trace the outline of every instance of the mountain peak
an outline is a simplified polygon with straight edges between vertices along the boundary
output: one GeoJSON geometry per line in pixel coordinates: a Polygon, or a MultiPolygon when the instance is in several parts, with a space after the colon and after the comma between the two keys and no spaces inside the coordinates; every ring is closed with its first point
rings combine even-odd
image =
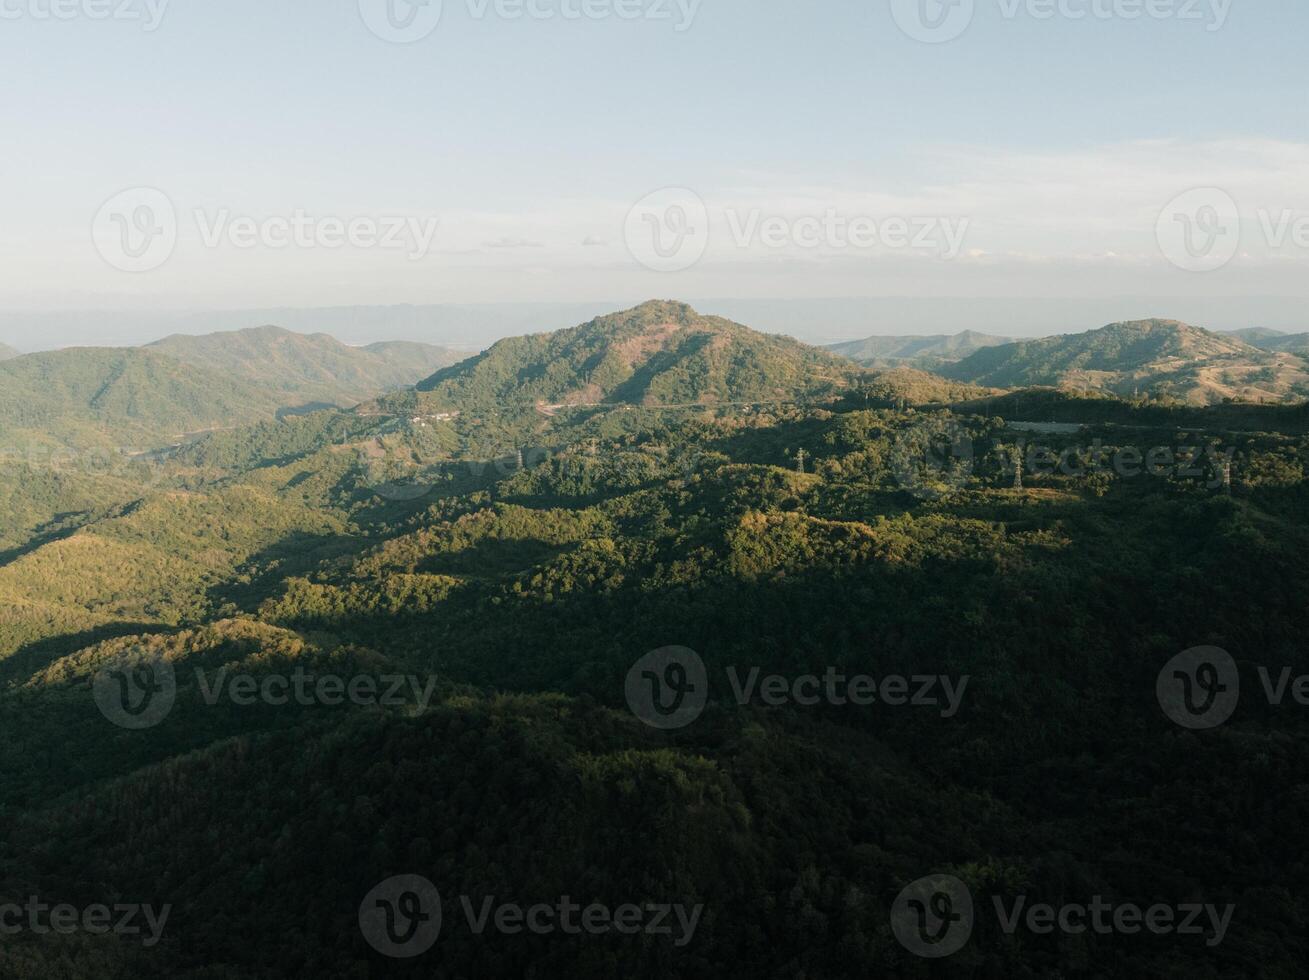
{"type": "Polygon", "coordinates": [[[1152,318],[1114,323],[1084,335],[1100,347],[1108,344],[1143,345],[1151,352],[1162,355],[1197,357],[1248,352],[1254,349],[1240,339],[1229,335],[1218,334],[1175,319],[1152,318]]]}
{"type": "Polygon", "coordinates": [[[688,322],[700,318],[700,314],[695,311],[690,305],[680,301],[652,299],[638,305],[630,310],[614,314],[612,316],[622,316],[627,315],[642,319],[659,320],[673,322],[688,322]]]}
{"type": "Polygon", "coordinates": [[[630,309],[597,317],[591,323],[600,328],[628,333],[655,330],[670,332],[689,326],[710,326],[712,318],[704,317],[686,303],[670,300],[650,300],[630,309]]]}
{"type": "Polygon", "coordinates": [[[1201,335],[1216,336],[1203,329],[1176,319],[1160,318],[1148,318],[1136,320],[1114,322],[1089,333],[1118,334],[1138,336],[1153,335],[1201,335]]]}
{"type": "Polygon", "coordinates": [[[762,334],[723,318],[702,315],[683,302],[656,300],[564,330],[502,340],[479,356],[437,373],[418,385],[419,391],[432,392],[440,405],[489,411],[510,404],[584,405],[627,404],[662,406],[776,401],[830,394],[844,387],[858,370],[830,355],[789,338],[762,334]]]}

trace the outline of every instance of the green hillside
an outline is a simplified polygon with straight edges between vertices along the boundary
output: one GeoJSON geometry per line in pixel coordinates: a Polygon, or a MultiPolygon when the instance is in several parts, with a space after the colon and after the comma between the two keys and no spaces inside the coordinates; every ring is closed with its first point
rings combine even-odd
{"type": "MultiPolygon", "coordinates": [[[[1301,927],[1309,872],[1283,851],[1303,817],[1309,719],[1258,696],[1257,670],[1306,672],[1309,435],[1303,406],[1179,406],[1049,388],[1004,393],[914,370],[856,371],[824,353],[659,303],[552,336],[510,341],[482,365],[541,367],[497,391],[525,412],[467,410],[439,420],[366,408],[273,418],[208,432],[168,454],[95,469],[37,456],[12,463],[0,489],[0,900],[165,902],[172,910],[157,946],[130,937],[23,933],[0,942],[0,977],[207,980],[428,977],[699,977],[1297,977],[1309,947],[1301,927]],[[981,910],[1012,901],[1229,902],[1238,908],[1223,945],[1160,936],[1008,934],[980,915],[967,947],[942,966],[912,957],[892,932],[891,907],[907,883],[936,872],[959,877],[981,910]],[[679,904],[700,909],[693,938],[468,929],[460,900],[549,905],[565,895],[584,904],[679,904]],[[1186,731],[1161,712],[1155,684],[1171,657],[1200,644],[1228,649],[1249,678],[1238,713],[1217,731],[1186,731]],[[408,962],[372,948],[359,928],[360,903],[381,881],[409,873],[438,882],[445,925],[435,948],[408,962]],[[734,676],[946,678],[960,700],[944,704],[742,699],[734,676]],[[629,703],[629,673],[647,652],[672,645],[694,649],[706,667],[703,712],[682,729],[652,728],[629,703]],[[158,723],[138,730],[109,721],[96,679],[132,653],[169,665],[177,687],[158,723]],[[237,676],[263,691],[295,675],[405,681],[389,703],[232,697],[237,676]],[[609,401],[578,411],[534,411],[536,401],[598,372],[609,401]],[[721,398],[674,411],[644,396],[684,382],[721,398]],[[1172,464],[1145,474],[1095,462],[1165,446],[1172,464]],[[1036,434],[1010,423],[1060,417],[1083,430],[1036,434]],[[727,402],[774,387],[823,397],[727,402]],[[619,358],[658,337],[662,345],[619,372],[619,358]],[[1039,447],[1054,463],[1013,468],[1039,447]]],[[[171,365],[181,379],[213,376],[154,352],[132,351],[120,381],[171,365]]],[[[492,379],[465,364],[442,373],[453,382],[492,379]]]]}
{"type": "Polygon", "coordinates": [[[923,366],[935,366],[960,359],[983,348],[1011,343],[1011,339],[993,336],[969,330],[952,335],[906,336],[878,336],[830,345],[826,349],[865,366],[877,366],[902,362],[911,362],[923,366]]]}
{"type": "Polygon", "coordinates": [[[148,448],[176,441],[186,433],[270,417],[286,403],[279,393],[217,370],[188,365],[152,350],[131,348],[73,348],[27,355],[0,363],[0,437],[10,446],[53,443],[74,447],[105,446],[148,448]]]}
{"type": "MultiPolygon", "coordinates": [[[[1305,874],[1275,850],[1298,815],[1297,776],[1309,762],[1295,713],[1270,726],[1256,704],[1218,739],[1176,730],[1153,704],[1154,674],[1180,648],[1212,641],[1248,662],[1308,664],[1291,640],[1303,626],[1306,441],[1271,433],[1237,438],[1232,497],[1199,478],[1033,474],[1019,491],[1001,464],[1015,436],[997,418],[920,411],[783,408],[746,415],[678,416],[638,409],[595,416],[586,435],[559,419],[549,453],[495,466],[459,446],[476,435],[464,418],[447,424],[456,441],[436,443],[431,492],[401,501],[377,496],[365,445],[393,446],[385,430],[314,446],[314,418],[209,435],[172,462],[138,508],[98,517],[0,567],[6,647],[0,706],[0,809],[7,821],[0,876],[10,892],[70,899],[108,893],[174,905],[162,944],[83,945],[78,937],[23,937],[0,950],[0,964],[18,977],[60,967],[75,975],[215,978],[564,975],[580,977],[768,976],[780,958],[811,977],[922,975],[889,931],[890,903],[904,884],[935,868],[961,876],[981,903],[1105,893],[1145,904],[1172,895],[1258,908],[1222,949],[1233,975],[1289,976],[1308,949],[1298,927],[1305,874]],[[719,678],[702,719],[665,735],[640,724],[624,702],[624,676],[639,655],[672,642],[694,648],[716,673],[738,664],[780,673],[969,674],[968,698],[958,716],[909,709],[740,705],[719,678]],[[460,922],[459,895],[533,904],[566,894],[591,902],[680,902],[704,907],[693,944],[549,934],[472,936],[460,922]],[[207,703],[194,671],[284,675],[299,668],[317,674],[409,674],[431,680],[431,701],[380,707],[207,703]],[[405,872],[440,881],[449,926],[436,950],[408,968],[369,949],[355,923],[360,898],[381,880],[405,872]],[[91,675],[130,648],[158,651],[178,673],[177,705],[157,728],[115,729],[91,706],[91,675]],[[906,472],[906,453],[937,428],[965,430],[976,450],[965,470],[906,472]],[[1237,872],[1224,823],[1197,821],[1197,799],[1218,814],[1240,811],[1246,850],[1237,872]],[[263,444],[269,448],[220,473],[224,453],[263,444]]],[[[1202,944],[1125,943],[1092,934],[1078,950],[982,925],[954,969],[964,976],[1065,971],[1092,956],[1104,975],[1202,975],[1213,953],[1202,944]]],[[[1176,442],[1170,426],[1148,433],[1096,432],[1101,441],[1176,442]]]]}
{"type": "Polygon", "coordinates": [[[1052,386],[1129,395],[1145,392],[1190,404],[1214,404],[1229,400],[1260,401],[1299,401],[1309,396],[1309,363],[1291,355],[1263,351],[1232,336],[1216,334],[1177,321],[1156,319],[1112,324],[1098,330],[986,348],[939,370],[946,377],[994,387],[1052,386]]]}
{"type": "Polygon", "coordinates": [[[413,385],[439,368],[461,361],[462,356],[443,348],[418,343],[384,342],[358,348],[350,347],[326,334],[300,334],[272,326],[198,336],[174,335],[151,344],[148,348],[189,364],[221,372],[306,402],[319,401],[345,406],[353,405],[386,391],[413,385]]]}
{"type": "Polygon", "coordinates": [[[540,406],[611,404],[659,406],[767,402],[830,398],[848,387],[860,373],[832,355],[784,337],[761,334],[722,318],[700,315],[684,303],[650,302],[631,310],[598,318],[575,328],[499,341],[483,354],[432,375],[417,386],[428,404],[467,410],[489,411],[540,406]]]}

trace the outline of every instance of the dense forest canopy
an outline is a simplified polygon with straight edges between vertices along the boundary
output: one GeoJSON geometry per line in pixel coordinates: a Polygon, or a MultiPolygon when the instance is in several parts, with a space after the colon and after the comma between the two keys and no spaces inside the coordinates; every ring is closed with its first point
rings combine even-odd
{"type": "MultiPolygon", "coordinates": [[[[18,931],[0,943],[0,975],[20,977],[742,977],[1295,977],[1303,974],[1308,877],[1295,831],[1309,816],[1303,687],[1309,542],[1309,443],[1303,408],[980,388],[907,367],[880,373],[671,304],[651,304],[556,335],[521,338],[363,406],[236,422],[142,456],[98,455],[69,438],[60,454],[15,454],[0,481],[0,904],[142,905],[141,930],[18,931]],[[1179,724],[1160,686],[1197,647],[1196,679],[1213,663],[1239,677],[1239,699],[1220,723],[1179,724]],[[1203,928],[1045,930],[1039,909],[1081,907],[1089,924],[1096,907],[1166,911],[1203,928]],[[917,945],[913,913],[961,915],[967,899],[968,938],[953,950],[917,945]],[[396,959],[394,911],[412,900],[421,955],[396,959]],[[536,907],[557,924],[591,911],[594,930],[514,928],[516,910],[536,907]]],[[[130,356],[126,371],[161,371],[150,355],[130,356]]]]}

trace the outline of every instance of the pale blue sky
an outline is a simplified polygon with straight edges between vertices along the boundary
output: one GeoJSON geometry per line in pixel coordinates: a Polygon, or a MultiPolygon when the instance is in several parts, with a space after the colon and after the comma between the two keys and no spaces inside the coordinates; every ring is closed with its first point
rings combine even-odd
{"type": "MultiPolygon", "coordinates": [[[[411,45],[385,43],[365,27],[357,0],[172,0],[152,33],[140,21],[90,20],[77,0],[70,21],[38,19],[52,0],[0,0],[0,128],[7,144],[0,158],[0,308],[11,311],[80,308],[199,309],[380,303],[585,301],[601,297],[1035,296],[1283,296],[1302,302],[1308,249],[1245,237],[1233,264],[1203,275],[1171,266],[1156,244],[1155,217],[1176,193],[1211,185],[1232,194],[1252,229],[1256,211],[1309,216],[1309,6],[1301,0],[1152,0],[1170,17],[1100,17],[1038,19],[1042,0],[978,0],[971,26],[950,43],[922,44],[898,28],[888,0],[702,0],[684,31],[677,0],[668,3],[671,20],[512,19],[471,13],[478,0],[447,0],[435,31],[411,45]],[[674,272],[649,271],[625,247],[624,218],[637,200],[669,184],[695,190],[717,223],[728,209],[738,215],[950,216],[970,223],[962,254],[943,261],[901,249],[800,249],[712,239],[702,261],[674,272]],[[205,246],[197,214],[274,218],[302,209],[319,216],[439,220],[430,250],[417,259],[397,250],[205,246]],[[161,189],[179,212],[179,242],[166,263],[141,274],[120,271],[98,255],[90,228],[102,203],[136,186],[161,189]]],[[[1132,0],[1063,0],[1067,10],[1132,9],[1132,0]]],[[[148,0],[112,0],[110,5],[145,11],[148,0]]],[[[551,11],[581,0],[536,0],[551,11]]],[[[659,0],[632,0],[642,12],[659,0]]]]}

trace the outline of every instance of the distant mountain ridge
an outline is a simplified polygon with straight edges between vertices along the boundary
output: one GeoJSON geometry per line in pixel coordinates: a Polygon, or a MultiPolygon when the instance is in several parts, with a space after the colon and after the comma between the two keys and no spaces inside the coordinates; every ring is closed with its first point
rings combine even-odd
{"type": "Polygon", "coordinates": [[[939,370],[943,376],[978,384],[1006,388],[1044,386],[1103,391],[1121,395],[1146,392],[1173,397],[1190,404],[1214,404],[1229,399],[1260,401],[1296,400],[1309,396],[1309,363],[1293,355],[1262,350],[1231,335],[1218,334],[1174,320],[1154,319],[1115,323],[1096,330],[986,348],[939,370]]]}
{"type": "Polygon", "coordinates": [[[274,326],[196,336],[175,334],[150,344],[147,348],[199,367],[217,370],[292,396],[301,401],[318,401],[348,407],[387,391],[411,386],[440,368],[460,361],[463,356],[447,349],[414,342],[382,342],[363,347],[351,347],[326,334],[300,334],[274,326]]]}
{"type": "Polygon", "coordinates": [[[143,347],[90,347],[66,349],[0,359],[0,436],[12,443],[21,441],[84,448],[99,446],[146,449],[168,444],[189,433],[261,421],[323,407],[350,407],[388,391],[405,388],[461,356],[441,348],[410,342],[382,342],[354,349],[324,334],[301,335],[274,326],[202,336],[173,335],[143,347]]]}
{"type": "Polygon", "coordinates": [[[951,335],[942,334],[923,336],[874,336],[859,340],[827,345],[825,349],[865,366],[890,365],[907,362],[927,366],[960,359],[982,348],[1012,343],[1012,339],[967,330],[951,335]]]}
{"type": "Polygon", "coordinates": [[[862,372],[836,356],[786,337],[762,334],[723,318],[701,315],[684,303],[653,300],[630,310],[601,317],[566,330],[501,340],[483,353],[432,375],[416,387],[434,404],[457,408],[499,409],[505,406],[619,404],[658,406],[737,403],[833,396],[850,387],[862,372]]]}
{"type": "Polygon", "coordinates": [[[0,435],[7,440],[51,441],[74,447],[113,445],[151,448],[189,432],[272,417],[281,401],[268,389],[221,372],[184,363],[146,348],[73,348],[32,354],[0,362],[0,435]]]}
{"type": "Polygon", "coordinates": [[[1234,337],[1253,346],[1264,346],[1261,342],[1270,341],[1287,336],[1286,332],[1264,327],[1252,327],[1237,329],[1215,331],[1220,334],[1234,337]]]}
{"type": "Polygon", "coordinates": [[[1290,334],[1267,328],[1251,328],[1226,332],[1262,350],[1298,353],[1309,353],[1309,333],[1290,334]]]}

